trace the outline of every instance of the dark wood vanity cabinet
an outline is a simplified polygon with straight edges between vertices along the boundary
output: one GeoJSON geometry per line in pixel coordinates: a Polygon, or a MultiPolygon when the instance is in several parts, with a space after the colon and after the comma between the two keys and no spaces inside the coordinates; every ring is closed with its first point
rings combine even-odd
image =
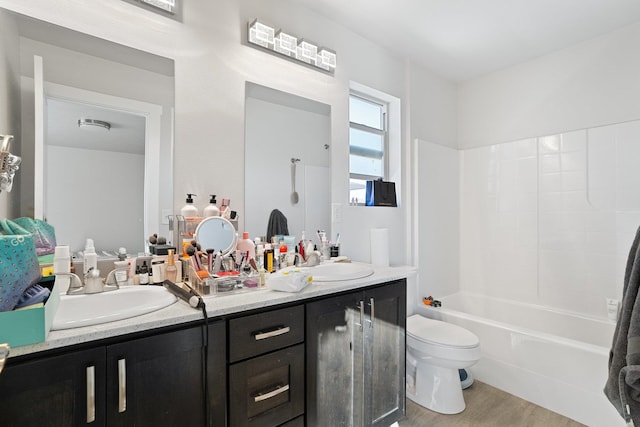
{"type": "Polygon", "coordinates": [[[405,415],[405,338],[406,316],[406,280],[398,280],[388,284],[307,303],[306,350],[307,391],[306,418],[308,426],[388,426],[405,415]]]}
{"type": "Polygon", "coordinates": [[[244,316],[229,320],[229,423],[230,427],[247,426],[279,426],[301,416],[304,412],[305,395],[304,305],[301,305],[244,316]]]}
{"type": "Polygon", "coordinates": [[[105,425],[105,405],[96,405],[95,402],[104,402],[106,390],[104,386],[105,358],[105,348],[101,348],[71,352],[56,356],[14,364],[10,358],[0,376],[0,425],[21,427],[26,426],[75,426],[88,424],[88,420],[95,420],[89,425],[101,426],[105,425]]]}
{"type": "Polygon", "coordinates": [[[209,322],[206,367],[204,355],[204,329],[200,324],[145,333],[134,338],[121,337],[67,351],[9,359],[0,377],[0,426],[167,426],[196,427],[208,425],[212,427],[236,426],[389,426],[405,414],[405,356],[406,280],[392,282],[280,307],[209,322]]]}
{"type": "MultiPolygon", "coordinates": [[[[205,426],[209,411],[213,416],[220,415],[218,410],[205,407],[205,386],[209,388],[210,405],[219,408],[224,408],[224,397],[226,393],[225,381],[223,377],[205,384],[206,379],[204,373],[203,330],[201,326],[107,346],[107,392],[106,400],[108,426],[205,426]]],[[[225,368],[224,351],[220,351],[220,345],[225,342],[225,330],[223,321],[209,324],[209,349],[210,353],[208,375],[220,375],[225,368]]],[[[212,425],[224,425],[224,417],[218,416],[218,422],[212,422],[212,425]]]]}
{"type": "Polygon", "coordinates": [[[88,425],[93,426],[153,426],[164,425],[203,426],[210,412],[211,426],[224,426],[226,415],[226,368],[225,353],[226,333],[225,322],[212,322],[208,327],[209,342],[208,375],[209,408],[205,408],[203,332],[201,325],[193,327],[66,353],[57,356],[37,358],[30,361],[13,363],[11,358],[0,376],[0,426],[29,426],[33,425],[66,426],[88,425]]]}

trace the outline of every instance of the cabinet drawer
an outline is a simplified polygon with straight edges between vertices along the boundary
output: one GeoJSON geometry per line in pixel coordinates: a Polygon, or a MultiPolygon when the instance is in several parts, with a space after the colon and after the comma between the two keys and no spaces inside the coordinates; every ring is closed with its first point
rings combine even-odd
{"type": "Polygon", "coordinates": [[[299,343],[304,341],[304,305],[303,305],[246,316],[229,321],[229,358],[231,363],[299,343]]]}
{"type": "Polygon", "coordinates": [[[280,425],[279,427],[304,427],[304,416],[300,416],[296,418],[285,423],[280,425]]]}
{"type": "Polygon", "coordinates": [[[230,411],[229,418],[231,427],[246,426],[272,426],[279,425],[303,414],[304,410],[304,344],[288,348],[231,365],[229,369],[229,399],[230,411]]]}

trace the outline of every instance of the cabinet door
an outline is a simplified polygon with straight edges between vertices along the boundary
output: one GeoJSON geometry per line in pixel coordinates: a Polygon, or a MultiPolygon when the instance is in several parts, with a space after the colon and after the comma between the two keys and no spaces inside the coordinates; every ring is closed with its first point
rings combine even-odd
{"type": "Polygon", "coordinates": [[[10,358],[0,376],[0,425],[5,426],[103,426],[105,418],[104,408],[105,390],[105,355],[104,346],[96,349],[72,352],[43,359],[13,364],[10,358]]]}
{"type": "Polygon", "coordinates": [[[364,373],[365,395],[370,396],[365,399],[365,425],[382,425],[387,426],[403,417],[405,413],[405,340],[406,314],[406,285],[405,280],[392,282],[384,286],[365,291],[365,300],[367,312],[365,327],[365,335],[366,363],[364,373]]]}
{"type": "Polygon", "coordinates": [[[364,308],[361,304],[363,297],[362,291],[325,299],[307,304],[306,341],[307,363],[307,426],[358,426],[363,424],[363,385],[362,381],[363,353],[362,327],[364,308]]]}
{"type": "Polygon", "coordinates": [[[201,326],[152,336],[107,346],[107,393],[106,408],[108,425],[134,426],[205,426],[206,413],[204,387],[205,379],[203,368],[204,359],[203,344],[204,330],[201,326]]]}
{"type": "Polygon", "coordinates": [[[208,383],[210,427],[222,427],[227,425],[227,387],[226,336],[226,321],[217,321],[210,323],[208,331],[208,348],[207,373],[208,383]]]}

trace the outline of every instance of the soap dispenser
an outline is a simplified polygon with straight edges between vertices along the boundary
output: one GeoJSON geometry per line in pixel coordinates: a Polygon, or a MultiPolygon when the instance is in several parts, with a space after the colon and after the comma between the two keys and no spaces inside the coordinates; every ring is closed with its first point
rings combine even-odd
{"type": "Polygon", "coordinates": [[[204,208],[203,212],[203,216],[205,217],[220,216],[220,209],[217,207],[216,202],[216,195],[211,195],[210,202],[210,204],[204,208]]]}
{"type": "Polygon", "coordinates": [[[197,196],[196,195],[191,193],[187,193],[186,204],[180,211],[181,215],[186,218],[198,217],[198,210],[193,203],[193,196],[197,196]]]}

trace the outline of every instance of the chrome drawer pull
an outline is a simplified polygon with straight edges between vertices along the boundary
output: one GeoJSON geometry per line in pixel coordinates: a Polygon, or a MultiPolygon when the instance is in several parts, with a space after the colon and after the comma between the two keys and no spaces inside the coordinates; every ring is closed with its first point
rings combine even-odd
{"type": "Polygon", "coordinates": [[[95,421],[96,416],[95,397],[95,366],[90,366],[86,368],[86,406],[87,414],[86,419],[87,423],[91,423],[95,421]]]}
{"type": "Polygon", "coordinates": [[[267,393],[254,396],[254,402],[258,402],[270,399],[284,392],[288,391],[290,387],[288,383],[287,385],[282,386],[275,389],[267,393]]]}
{"type": "Polygon", "coordinates": [[[287,327],[281,327],[272,331],[258,333],[254,336],[256,341],[270,338],[285,334],[289,332],[290,332],[290,327],[286,326],[287,327]]]}
{"type": "Polygon", "coordinates": [[[370,328],[373,328],[375,316],[375,309],[374,302],[374,298],[370,298],[370,328]]]}
{"type": "Polygon", "coordinates": [[[121,413],[125,412],[127,408],[127,404],[126,397],[127,399],[126,384],[126,359],[119,359],[118,362],[118,412],[121,413]]]}
{"type": "Polygon", "coordinates": [[[1,373],[3,369],[10,352],[10,345],[7,343],[2,343],[4,344],[0,344],[0,373],[1,373]]]}

